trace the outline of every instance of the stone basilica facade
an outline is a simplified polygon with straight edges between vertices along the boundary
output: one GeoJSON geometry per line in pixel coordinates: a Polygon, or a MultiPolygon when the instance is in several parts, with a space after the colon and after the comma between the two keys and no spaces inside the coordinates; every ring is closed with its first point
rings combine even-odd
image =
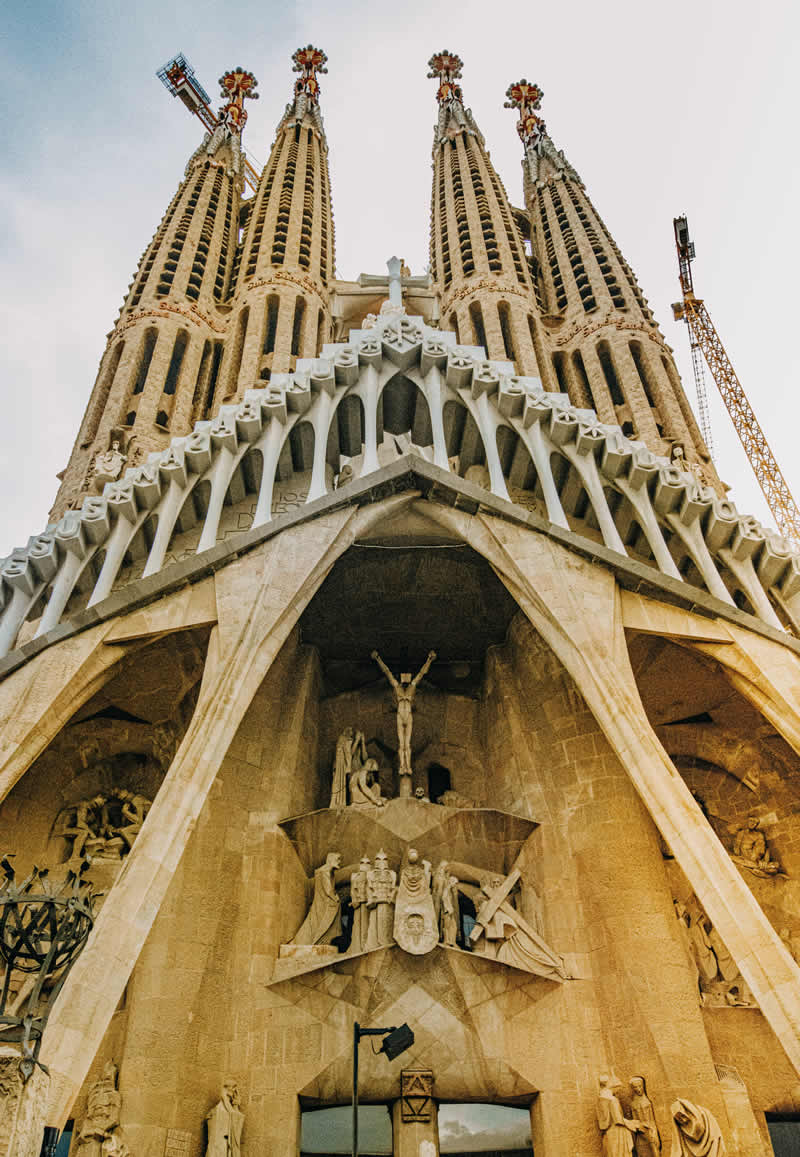
{"type": "Polygon", "coordinates": [[[396,1058],[360,1044],[361,1152],[420,1157],[471,1152],[577,1157],[788,1154],[800,1119],[800,558],[788,543],[738,511],[717,478],[666,345],[634,276],[571,164],[548,136],[534,83],[508,87],[523,150],[523,206],[512,205],[460,88],[461,60],[447,51],[430,59],[439,113],[434,131],[430,274],[415,277],[395,258],[386,274],[336,281],[328,145],[319,104],[325,54],[310,46],[294,54],[295,85],[255,194],[245,198],[240,138],[256,79],[241,69],[224,75],[219,123],[198,148],[136,272],[107,346],[46,530],[0,562],[0,827],[5,877],[0,886],[0,1157],[251,1157],[348,1152],[354,1028],[410,1026],[415,1042],[396,1058]],[[24,938],[25,921],[68,894],[74,962],[53,960],[54,928],[24,938]]]}

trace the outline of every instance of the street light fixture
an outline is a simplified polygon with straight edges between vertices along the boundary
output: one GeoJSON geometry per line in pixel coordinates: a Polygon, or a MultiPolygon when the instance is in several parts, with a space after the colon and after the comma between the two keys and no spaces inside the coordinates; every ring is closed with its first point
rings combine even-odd
{"type": "Polygon", "coordinates": [[[353,1130],[352,1157],[359,1157],[358,1126],[358,1052],[360,1039],[364,1036],[383,1036],[384,1038],[379,1051],[384,1053],[390,1062],[414,1044],[414,1033],[407,1024],[385,1028],[364,1028],[354,1021],[353,1046],[353,1088],[352,1092],[353,1130]]]}

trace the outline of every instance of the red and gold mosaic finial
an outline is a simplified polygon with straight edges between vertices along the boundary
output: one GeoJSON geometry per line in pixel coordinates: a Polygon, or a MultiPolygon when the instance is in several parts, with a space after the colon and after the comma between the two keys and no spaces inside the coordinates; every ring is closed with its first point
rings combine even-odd
{"type": "Polygon", "coordinates": [[[247,119],[247,113],[244,107],[244,99],[259,99],[259,94],[255,91],[258,82],[252,72],[237,67],[219,77],[220,95],[226,103],[219,110],[219,122],[224,124],[233,132],[241,134],[247,119]]]}
{"type": "Polygon", "coordinates": [[[519,109],[519,119],[517,125],[517,131],[526,149],[537,144],[546,131],[545,121],[534,112],[540,109],[543,93],[539,86],[523,79],[510,85],[506,92],[507,99],[503,107],[519,109]]]}
{"type": "Polygon", "coordinates": [[[427,77],[439,80],[439,87],[437,91],[437,101],[442,104],[452,100],[463,100],[461,87],[454,82],[462,76],[463,62],[458,55],[450,53],[447,49],[433,55],[428,62],[429,71],[427,77]]]}
{"type": "Polygon", "coordinates": [[[321,50],[311,45],[297,50],[293,55],[293,71],[301,74],[295,83],[295,96],[305,95],[308,101],[317,105],[321,88],[316,74],[327,74],[327,55],[321,50]]]}

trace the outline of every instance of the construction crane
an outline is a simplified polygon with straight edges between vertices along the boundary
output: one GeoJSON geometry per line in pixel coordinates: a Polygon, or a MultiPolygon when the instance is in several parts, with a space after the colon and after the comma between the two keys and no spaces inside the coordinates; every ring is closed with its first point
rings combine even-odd
{"type": "MultiPolygon", "coordinates": [[[[185,106],[201,123],[208,132],[213,132],[220,120],[211,108],[211,98],[197,79],[193,68],[183,54],[178,54],[165,64],[156,74],[173,97],[178,97],[185,106]]],[[[244,183],[255,193],[259,180],[259,173],[243,151],[244,183]]]]}
{"type": "Polygon", "coordinates": [[[679,263],[679,271],[682,301],[672,305],[675,320],[684,320],[689,330],[701,428],[706,444],[711,452],[710,426],[702,358],[706,360],[780,533],[800,546],[800,513],[714,326],[703,301],[695,296],[692,278],[691,263],[695,256],[695,247],[689,236],[687,218],[683,216],[673,220],[679,263]]]}

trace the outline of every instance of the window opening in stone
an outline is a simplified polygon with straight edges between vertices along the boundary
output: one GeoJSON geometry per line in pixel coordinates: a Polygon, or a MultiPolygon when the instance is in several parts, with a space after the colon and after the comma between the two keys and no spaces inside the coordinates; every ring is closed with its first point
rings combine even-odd
{"type": "Polygon", "coordinates": [[[597,345],[597,352],[611,396],[614,405],[624,405],[625,399],[621,389],[608,343],[604,341],[597,345]]]}
{"type": "Polygon", "coordinates": [[[244,344],[248,325],[249,313],[249,307],[244,307],[239,316],[234,347],[232,353],[230,369],[228,375],[227,394],[236,394],[239,373],[241,366],[244,344]]]}
{"type": "Polygon", "coordinates": [[[459,891],[458,895],[459,913],[459,927],[458,942],[460,947],[468,951],[472,951],[472,942],[469,935],[476,924],[476,908],[471,898],[459,891]]]}
{"type": "Polygon", "coordinates": [[[767,1113],[765,1115],[770,1139],[775,1157],[796,1157],[800,1150],[800,1115],[782,1115],[767,1113]]]}
{"type": "Polygon", "coordinates": [[[481,306],[478,302],[473,302],[469,308],[469,312],[472,323],[476,341],[476,345],[482,346],[488,355],[488,350],[481,306]]]}
{"type": "Polygon", "coordinates": [[[135,395],[142,392],[149,369],[156,343],[157,337],[157,332],[155,328],[151,328],[146,331],[142,347],[136,379],[132,393],[135,395]]]}
{"type": "Polygon", "coordinates": [[[74,1129],[74,1119],[69,1119],[66,1123],[60,1137],[55,1150],[54,1157],[67,1157],[72,1141],[74,1129]]]}
{"type": "Polygon", "coordinates": [[[111,357],[107,363],[98,390],[91,406],[87,425],[81,445],[83,449],[90,445],[96,434],[101,418],[106,406],[125,345],[124,341],[118,343],[111,357]]]}
{"type": "Polygon", "coordinates": [[[649,376],[648,366],[643,356],[640,343],[636,342],[631,342],[629,348],[648,402],[651,406],[655,406],[655,402],[649,376]]]}
{"type": "Polygon", "coordinates": [[[156,425],[166,428],[168,427],[169,419],[167,413],[163,410],[159,410],[157,414],[155,419],[156,425]]]}
{"type": "Polygon", "coordinates": [[[188,334],[184,331],[179,331],[174,344],[173,351],[165,381],[163,392],[168,395],[174,395],[180,371],[188,342],[188,334]]]}
{"type": "Polygon", "coordinates": [[[530,1157],[533,1153],[529,1110],[492,1104],[465,1104],[443,1103],[438,1106],[438,1121],[440,1152],[452,1157],[480,1153],[485,1155],[506,1154],[515,1157],[530,1157]]]}
{"type": "Polygon", "coordinates": [[[321,351],[324,339],[324,325],[325,319],[323,310],[319,308],[317,323],[317,333],[315,353],[318,357],[321,351]]]}
{"type": "MultiPolygon", "coordinates": [[[[351,1154],[353,1145],[352,1128],[352,1109],[350,1105],[303,1111],[301,1115],[301,1156],[351,1154]]],[[[393,1152],[392,1127],[389,1109],[387,1105],[360,1105],[358,1113],[359,1133],[359,1151],[362,1157],[382,1157],[393,1152]]]]}
{"type": "Polygon", "coordinates": [[[596,411],[593,395],[581,352],[578,350],[574,350],[572,356],[572,363],[577,377],[584,391],[589,404],[596,411]]]}
{"type": "Polygon", "coordinates": [[[273,294],[267,298],[266,327],[263,349],[263,354],[268,354],[274,352],[278,321],[278,317],[279,299],[277,295],[273,294]]]}
{"type": "Polygon", "coordinates": [[[459,325],[457,317],[455,313],[450,315],[450,316],[447,328],[455,334],[456,342],[460,343],[459,330],[459,325]]]}
{"type": "Polygon", "coordinates": [[[451,790],[451,775],[448,768],[438,763],[433,763],[429,765],[427,773],[428,781],[428,797],[433,803],[437,803],[441,795],[446,791],[451,790]]]}
{"type": "Polygon", "coordinates": [[[515,354],[511,329],[510,310],[509,305],[505,302],[500,302],[498,308],[499,319],[506,357],[513,362],[515,359],[515,354]]]}
{"type": "Polygon", "coordinates": [[[559,391],[565,394],[569,394],[568,385],[568,381],[565,363],[566,355],[562,352],[558,352],[553,355],[553,364],[559,387],[559,391]]]}
{"type": "Polygon", "coordinates": [[[305,300],[301,297],[297,297],[296,302],[293,323],[291,353],[292,357],[299,355],[305,308],[305,300]]]}

